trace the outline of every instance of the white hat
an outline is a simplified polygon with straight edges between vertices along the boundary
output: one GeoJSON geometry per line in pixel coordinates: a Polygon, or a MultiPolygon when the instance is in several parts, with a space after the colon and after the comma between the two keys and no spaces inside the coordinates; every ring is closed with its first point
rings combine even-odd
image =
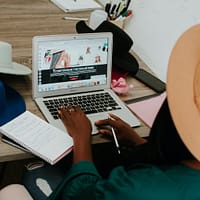
{"type": "Polygon", "coordinates": [[[12,62],[12,48],[11,44],[10,44],[6,42],[0,41],[0,73],[10,74],[17,75],[26,75],[31,74],[31,69],[28,67],[21,64],[15,63],[17,62],[12,62]]]}

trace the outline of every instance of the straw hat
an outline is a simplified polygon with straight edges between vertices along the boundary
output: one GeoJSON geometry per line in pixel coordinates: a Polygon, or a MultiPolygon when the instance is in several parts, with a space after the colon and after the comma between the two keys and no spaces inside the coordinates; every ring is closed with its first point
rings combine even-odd
{"type": "Polygon", "coordinates": [[[12,48],[11,44],[10,44],[6,42],[0,41],[0,73],[10,74],[17,75],[27,75],[31,73],[31,69],[26,66],[25,66],[21,64],[15,63],[17,62],[12,62],[12,48]]]}
{"type": "Polygon", "coordinates": [[[169,60],[167,80],[167,96],[170,110],[173,120],[181,138],[184,143],[191,153],[200,161],[200,25],[195,25],[185,32],[181,36],[176,43],[173,49],[169,60]]]}

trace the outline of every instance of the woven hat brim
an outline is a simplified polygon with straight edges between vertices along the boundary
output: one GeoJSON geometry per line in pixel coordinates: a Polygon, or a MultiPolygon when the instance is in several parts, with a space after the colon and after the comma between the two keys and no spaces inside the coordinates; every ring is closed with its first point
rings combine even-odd
{"type": "Polygon", "coordinates": [[[181,36],[176,43],[171,53],[169,61],[167,79],[167,95],[170,111],[175,125],[182,140],[191,153],[200,161],[200,111],[199,106],[197,100],[197,94],[195,94],[195,85],[200,89],[200,84],[196,85],[194,80],[197,75],[200,76],[200,73],[197,74],[200,70],[200,25],[195,25],[181,35],[181,36]]]}

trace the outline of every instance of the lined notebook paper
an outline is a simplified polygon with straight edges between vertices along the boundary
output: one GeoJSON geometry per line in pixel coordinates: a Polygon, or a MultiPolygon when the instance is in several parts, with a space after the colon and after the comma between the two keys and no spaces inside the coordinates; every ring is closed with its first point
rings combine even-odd
{"type": "Polygon", "coordinates": [[[13,140],[28,150],[35,155],[43,159],[51,164],[55,164],[72,150],[73,142],[72,138],[65,132],[51,125],[45,121],[28,111],[26,111],[14,119],[4,125],[0,127],[0,132],[4,135],[13,140]]]}
{"type": "Polygon", "coordinates": [[[49,0],[65,12],[74,12],[85,11],[97,9],[101,9],[103,7],[100,4],[93,0],[49,0]]]}

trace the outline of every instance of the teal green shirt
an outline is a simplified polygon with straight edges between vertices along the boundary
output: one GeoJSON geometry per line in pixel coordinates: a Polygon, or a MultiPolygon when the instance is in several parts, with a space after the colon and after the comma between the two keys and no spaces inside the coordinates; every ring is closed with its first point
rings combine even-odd
{"type": "Polygon", "coordinates": [[[105,180],[101,178],[92,162],[82,161],[72,166],[72,167],[65,179],[57,189],[48,199],[49,200],[57,199],[62,200],[67,200],[71,199],[78,200],[88,200],[92,199],[101,200],[101,199],[108,200],[147,200],[154,200],[158,199],[165,200],[187,200],[200,199],[200,172],[184,166],[182,165],[177,165],[161,169],[155,166],[151,165],[139,164],[134,166],[130,169],[126,170],[122,167],[115,168],[111,173],[108,179],[105,180]]]}

